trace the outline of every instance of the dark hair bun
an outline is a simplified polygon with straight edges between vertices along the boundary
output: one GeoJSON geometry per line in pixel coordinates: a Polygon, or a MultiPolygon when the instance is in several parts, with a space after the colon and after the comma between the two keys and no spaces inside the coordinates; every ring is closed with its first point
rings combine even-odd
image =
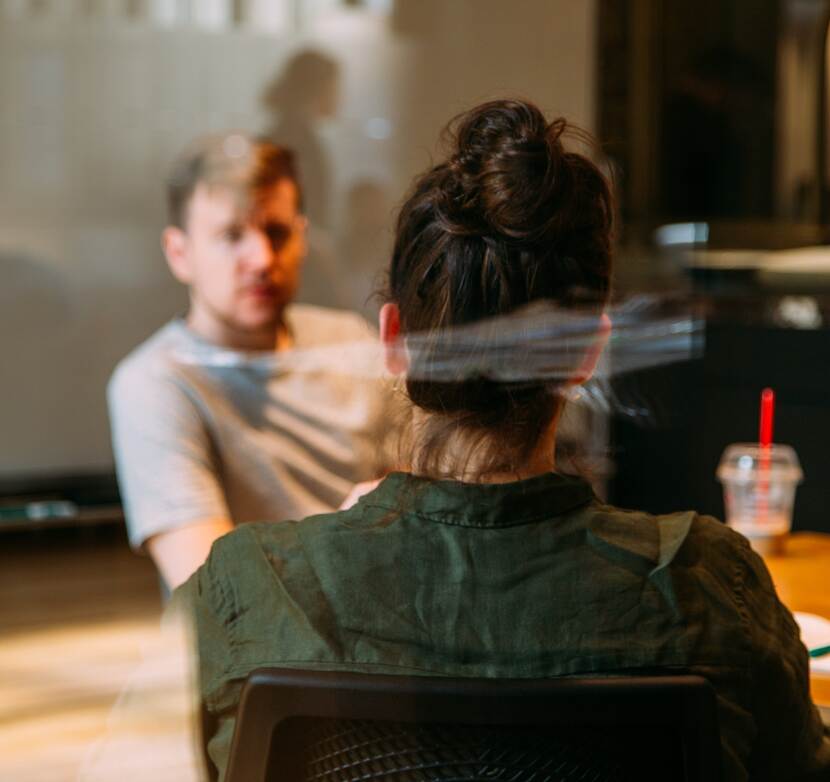
{"type": "Polygon", "coordinates": [[[515,101],[498,101],[484,104],[462,117],[454,131],[454,151],[447,163],[445,197],[441,205],[448,229],[458,233],[489,233],[504,238],[532,242],[549,236],[557,221],[557,206],[572,185],[571,160],[559,140],[568,125],[562,118],[548,123],[539,109],[531,104],[515,101]]]}
{"type": "MultiPolygon", "coordinates": [[[[517,464],[555,414],[557,383],[539,375],[515,376],[506,381],[490,367],[503,359],[488,348],[488,339],[458,341],[456,327],[506,315],[537,302],[567,309],[585,308],[596,314],[608,299],[611,267],[612,196],[603,174],[587,156],[564,149],[564,137],[572,129],[563,118],[548,123],[539,109],[526,101],[504,100],[480,105],[458,118],[449,128],[450,157],[418,177],[399,214],[389,274],[388,298],[398,304],[403,333],[421,336],[421,348],[413,353],[406,389],[413,403],[473,437],[493,435],[492,465],[517,464]]],[[[422,453],[440,454],[447,432],[438,427],[422,453]]],[[[528,347],[519,339],[510,360],[520,367],[528,347]]],[[[584,355],[576,346],[575,359],[584,355]]]]}

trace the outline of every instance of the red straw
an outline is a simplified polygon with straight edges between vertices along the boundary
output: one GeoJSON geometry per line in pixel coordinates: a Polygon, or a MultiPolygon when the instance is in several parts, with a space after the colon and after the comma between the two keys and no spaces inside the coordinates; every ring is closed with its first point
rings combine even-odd
{"type": "Polygon", "coordinates": [[[760,426],[759,439],[760,445],[765,447],[770,446],[773,440],[773,431],[774,405],[775,399],[773,390],[770,388],[764,388],[761,394],[760,426]]]}

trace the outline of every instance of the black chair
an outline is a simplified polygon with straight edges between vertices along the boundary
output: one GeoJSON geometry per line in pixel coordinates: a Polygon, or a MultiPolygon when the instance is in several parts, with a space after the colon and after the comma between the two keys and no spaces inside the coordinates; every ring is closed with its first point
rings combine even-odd
{"type": "Polygon", "coordinates": [[[637,780],[717,782],[720,778],[721,755],[714,690],[706,680],[695,676],[514,680],[407,677],[270,668],[251,672],[242,694],[226,778],[227,782],[353,782],[369,780],[453,782],[463,780],[509,780],[515,782],[637,780]]]}

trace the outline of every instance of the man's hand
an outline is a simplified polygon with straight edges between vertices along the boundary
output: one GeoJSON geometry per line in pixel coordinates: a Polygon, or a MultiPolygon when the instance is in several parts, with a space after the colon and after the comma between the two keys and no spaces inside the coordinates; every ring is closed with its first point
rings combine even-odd
{"type": "Polygon", "coordinates": [[[382,478],[371,481],[368,481],[356,484],[340,505],[339,510],[347,510],[357,503],[359,498],[375,489],[383,479],[382,478]]]}
{"type": "Polygon", "coordinates": [[[186,581],[206,560],[213,542],[235,527],[229,518],[216,518],[196,522],[183,527],[153,536],[145,542],[150,555],[171,591],[186,581]]]}

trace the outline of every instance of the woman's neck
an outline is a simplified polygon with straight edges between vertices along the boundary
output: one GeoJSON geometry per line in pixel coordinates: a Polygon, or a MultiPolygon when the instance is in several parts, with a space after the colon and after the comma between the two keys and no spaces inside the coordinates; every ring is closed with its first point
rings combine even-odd
{"type": "MultiPolygon", "coordinates": [[[[454,480],[471,483],[493,484],[519,481],[555,471],[555,441],[559,415],[555,415],[540,437],[531,453],[521,462],[508,469],[498,470],[487,469],[488,454],[498,447],[499,433],[473,440],[464,433],[449,434],[442,445],[441,456],[434,474],[423,475],[427,477],[454,480]]],[[[433,415],[416,408],[413,412],[413,465],[422,464],[419,442],[429,425],[435,422],[433,415]]]]}

